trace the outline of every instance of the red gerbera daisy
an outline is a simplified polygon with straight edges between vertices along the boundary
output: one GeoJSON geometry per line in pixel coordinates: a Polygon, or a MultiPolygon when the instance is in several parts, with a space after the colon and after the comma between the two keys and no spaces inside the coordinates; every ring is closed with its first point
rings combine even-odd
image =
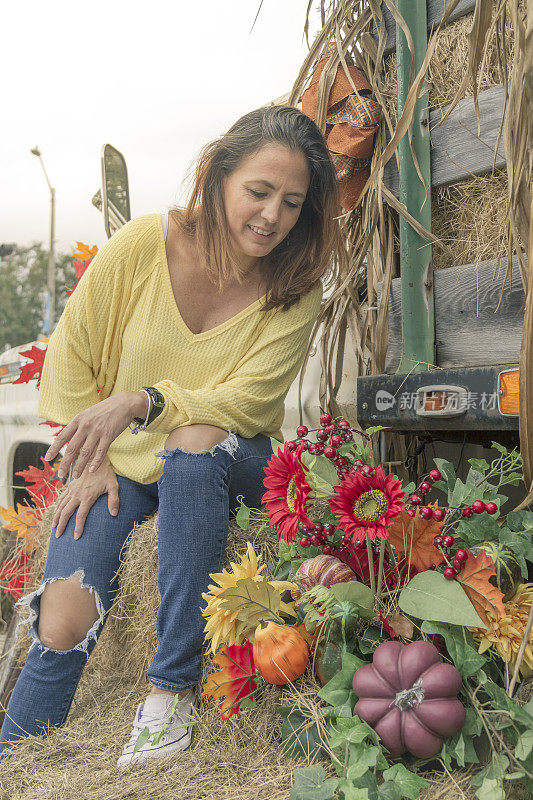
{"type": "Polygon", "coordinates": [[[406,493],[401,488],[401,481],[392,474],[385,476],[382,467],[378,466],[370,477],[357,472],[348,472],[340,486],[335,487],[336,494],[328,501],[332,512],[338,518],[337,527],[342,528],[347,536],[351,536],[353,542],[362,541],[367,537],[371,540],[377,538],[388,539],[387,528],[393,519],[404,507],[402,500],[406,493]]]}
{"type": "Polygon", "coordinates": [[[305,477],[306,466],[300,461],[299,454],[291,452],[285,443],[283,451],[279,448],[277,454],[272,455],[264,469],[266,476],[263,482],[268,491],[263,495],[262,500],[266,507],[269,517],[269,528],[276,528],[277,538],[282,538],[289,543],[295,539],[298,522],[312,524],[307,513],[308,498],[311,488],[305,477]]]}

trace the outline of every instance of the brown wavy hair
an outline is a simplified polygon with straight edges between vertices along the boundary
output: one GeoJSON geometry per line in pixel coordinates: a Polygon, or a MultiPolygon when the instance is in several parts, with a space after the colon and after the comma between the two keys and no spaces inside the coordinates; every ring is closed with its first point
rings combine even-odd
{"type": "Polygon", "coordinates": [[[277,143],[303,153],[310,169],[310,184],[297,221],[287,237],[262,259],[262,272],[267,284],[266,298],[263,307],[265,311],[281,305],[286,310],[312,289],[325,274],[335,271],[338,224],[335,218],[340,208],[335,170],[324,138],[320,130],[312,120],[295,108],[276,106],[257,109],[241,117],[224,135],[208,144],[201,150],[192,175],[192,188],[186,208],[172,208],[170,214],[184,232],[193,235],[210,277],[221,287],[227,278],[242,282],[245,274],[238,263],[230,237],[223,201],[223,177],[232,173],[246,157],[255,153],[266,144],[277,143]]]}

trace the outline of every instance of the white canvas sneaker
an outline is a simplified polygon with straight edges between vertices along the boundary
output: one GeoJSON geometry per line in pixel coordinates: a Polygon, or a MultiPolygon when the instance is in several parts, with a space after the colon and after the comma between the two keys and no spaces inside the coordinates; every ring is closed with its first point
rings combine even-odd
{"type": "Polygon", "coordinates": [[[151,758],[160,758],[178,750],[185,750],[190,746],[191,738],[191,729],[194,722],[192,711],[194,696],[194,689],[189,689],[185,695],[178,702],[174,713],[170,717],[170,712],[174,699],[174,695],[164,693],[150,694],[145,701],[138,706],[133,723],[132,733],[129,742],[124,745],[123,752],[117,762],[119,768],[151,758]],[[150,730],[150,736],[133,755],[133,750],[140,734],[146,727],[150,730]],[[154,745],[154,735],[162,731],[164,726],[168,726],[159,739],[154,745]]]}

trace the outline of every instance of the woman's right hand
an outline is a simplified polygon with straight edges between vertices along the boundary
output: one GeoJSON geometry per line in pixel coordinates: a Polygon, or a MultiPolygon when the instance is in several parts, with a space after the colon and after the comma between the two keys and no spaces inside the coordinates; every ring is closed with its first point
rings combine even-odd
{"type": "Polygon", "coordinates": [[[119,507],[119,496],[117,476],[109,460],[106,456],[100,466],[93,472],[89,472],[88,464],[79,477],[70,481],[60,495],[55,511],[52,525],[57,528],[55,535],[57,539],[62,535],[72,515],[76,511],[76,521],[74,535],[74,539],[79,539],[82,535],[85,522],[90,509],[96,500],[103,494],[108,493],[108,507],[110,515],[117,516],[119,507]]]}

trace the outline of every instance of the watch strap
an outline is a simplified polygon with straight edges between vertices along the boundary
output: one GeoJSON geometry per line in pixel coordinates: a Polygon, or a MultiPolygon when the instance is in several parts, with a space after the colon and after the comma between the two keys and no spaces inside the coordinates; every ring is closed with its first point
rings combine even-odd
{"type": "Polygon", "coordinates": [[[143,427],[143,429],[156,419],[163,410],[165,405],[165,401],[163,395],[158,390],[153,387],[143,387],[140,391],[144,391],[147,395],[149,399],[149,408],[146,419],[134,418],[134,422],[143,427]]]}

